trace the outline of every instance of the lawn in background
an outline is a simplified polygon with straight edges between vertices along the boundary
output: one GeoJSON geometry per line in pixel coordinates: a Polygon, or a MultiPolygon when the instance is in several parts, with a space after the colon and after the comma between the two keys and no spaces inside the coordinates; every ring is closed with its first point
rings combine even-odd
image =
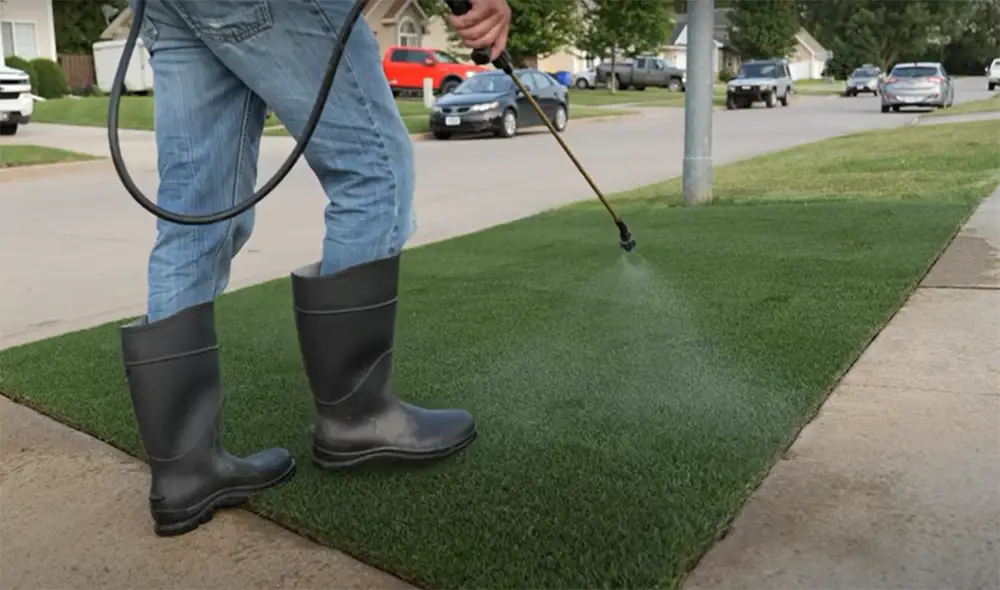
{"type": "MultiPolygon", "coordinates": [[[[36,103],[33,119],[35,122],[104,127],[107,123],[108,97],[87,97],[59,99],[36,103]]],[[[122,99],[119,128],[124,129],[153,130],[153,97],[129,96],[122,99]]],[[[420,100],[400,99],[397,103],[404,121],[412,133],[424,133],[428,131],[428,111],[420,100]]],[[[607,110],[596,112],[591,109],[574,109],[571,117],[580,118],[603,116],[619,116],[632,113],[629,111],[621,111],[607,110]]],[[[266,134],[287,134],[277,119],[271,117],[266,134]]]]}
{"type": "Polygon", "coordinates": [[[47,147],[30,145],[6,145],[0,145],[0,169],[46,164],[63,163],[67,162],[91,160],[98,159],[93,156],[70,151],[47,147]]]}
{"type": "MultiPolygon", "coordinates": [[[[973,208],[999,182],[998,123],[905,128],[837,138],[716,169],[716,206],[678,208],[679,182],[671,181],[613,198],[639,241],[637,254],[622,255],[606,212],[590,201],[463,237],[410,250],[404,256],[395,384],[409,401],[431,407],[465,406],[479,418],[480,438],[465,454],[435,467],[411,471],[380,469],[334,475],[309,467],[308,425],[314,411],[298,353],[287,278],[234,292],[218,302],[218,325],[228,394],[222,431],[232,452],[245,453],[272,445],[288,446],[303,461],[296,479],[255,499],[252,509],[416,583],[438,588],[677,588],[691,566],[723,532],[759,481],[876,332],[888,320],[973,208]]],[[[118,328],[123,321],[0,352],[1,392],[135,454],[142,452],[121,374],[118,328]]]]}
{"type": "MultiPolygon", "coordinates": [[[[411,134],[425,134],[430,131],[429,120],[429,112],[421,102],[410,102],[398,101],[403,121],[411,134]]],[[[591,118],[606,117],[612,118],[636,114],[636,111],[624,109],[613,109],[589,107],[570,106],[570,119],[574,120],[591,118]]],[[[265,135],[278,136],[287,136],[291,134],[282,126],[265,129],[265,135]]]]}
{"type": "Polygon", "coordinates": [[[836,80],[828,81],[824,79],[822,80],[797,80],[793,82],[793,88],[796,94],[805,95],[843,95],[845,87],[845,80],[836,80]]]}
{"type": "Polygon", "coordinates": [[[937,109],[922,116],[937,117],[969,114],[988,113],[1000,113],[1000,93],[999,93],[990,98],[957,104],[947,109],[937,109]]]}
{"type": "MultiPolygon", "coordinates": [[[[598,88],[585,90],[575,89],[570,89],[570,103],[574,105],[597,106],[634,105],[640,107],[675,107],[683,108],[685,104],[685,92],[672,92],[665,89],[650,87],[643,91],[631,90],[619,90],[613,93],[605,88],[598,88]]],[[[713,100],[715,105],[720,106],[725,104],[725,85],[715,84],[713,100]]]]}

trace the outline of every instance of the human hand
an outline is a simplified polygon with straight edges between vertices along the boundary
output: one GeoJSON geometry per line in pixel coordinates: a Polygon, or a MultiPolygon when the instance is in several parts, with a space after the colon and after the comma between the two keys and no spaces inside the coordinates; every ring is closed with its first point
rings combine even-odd
{"type": "Polygon", "coordinates": [[[469,0],[472,8],[464,15],[450,15],[449,21],[454,30],[460,37],[465,45],[473,49],[490,48],[490,61],[496,60],[506,48],[511,18],[511,10],[506,0],[469,0]]]}

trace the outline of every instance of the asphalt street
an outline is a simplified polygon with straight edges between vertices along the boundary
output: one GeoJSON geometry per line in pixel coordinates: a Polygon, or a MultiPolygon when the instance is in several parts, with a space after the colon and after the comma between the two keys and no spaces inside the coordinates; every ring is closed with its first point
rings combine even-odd
{"type": "MultiPolygon", "coordinates": [[[[155,233],[155,219],[137,206],[124,191],[109,161],[0,172],[0,265],[5,293],[0,303],[0,348],[143,312],[146,258],[155,233]]],[[[453,237],[527,216],[555,206],[593,197],[587,185],[550,136],[532,131],[509,140],[418,141],[415,145],[418,169],[416,196],[419,229],[410,246],[453,237]]],[[[714,161],[717,165],[842,134],[911,124],[918,113],[881,114],[877,97],[852,98],[799,96],[787,108],[716,111],[713,119],[714,161]]],[[[682,109],[643,109],[643,116],[608,122],[571,122],[565,137],[606,192],[614,192],[678,176],[682,170],[684,126],[682,109]]],[[[305,163],[298,165],[280,187],[258,207],[256,234],[235,262],[231,289],[286,275],[290,269],[318,258],[323,234],[322,209],[326,199],[305,163]]],[[[7,143],[47,145],[107,156],[105,129],[32,124],[7,143]]],[[[157,184],[152,133],[131,131],[122,133],[127,162],[138,185],[153,195],[157,184]]],[[[265,138],[261,163],[261,182],[278,168],[294,144],[291,138],[265,138]]],[[[989,97],[984,79],[959,79],[956,103],[989,97]]]]}

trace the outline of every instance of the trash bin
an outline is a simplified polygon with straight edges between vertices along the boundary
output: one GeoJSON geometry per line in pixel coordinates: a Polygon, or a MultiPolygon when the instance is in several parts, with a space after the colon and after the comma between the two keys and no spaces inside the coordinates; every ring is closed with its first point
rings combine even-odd
{"type": "Polygon", "coordinates": [[[558,71],[555,76],[556,80],[561,84],[566,87],[570,87],[572,83],[572,76],[571,72],[567,71],[558,71]]]}

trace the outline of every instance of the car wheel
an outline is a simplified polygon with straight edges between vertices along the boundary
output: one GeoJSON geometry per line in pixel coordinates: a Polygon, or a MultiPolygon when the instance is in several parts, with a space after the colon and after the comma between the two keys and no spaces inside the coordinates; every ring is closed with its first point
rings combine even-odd
{"type": "Polygon", "coordinates": [[[517,115],[513,109],[507,109],[502,116],[500,128],[497,130],[496,135],[502,138],[511,138],[516,134],[517,128],[517,115]]]}
{"type": "Polygon", "coordinates": [[[996,83],[994,83],[990,82],[989,84],[988,82],[988,89],[989,91],[993,91],[995,89],[996,85],[996,83]]]}
{"type": "Polygon", "coordinates": [[[459,80],[452,78],[443,81],[441,85],[440,91],[442,95],[449,94],[455,90],[461,83],[459,80]]]}
{"type": "Polygon", "coordinates": [[[440,140],[447,140],[451,138],[451,134],[447,132],[434,132],[433,135],[435,139],[440,140]]]}
{"type": "Polygon", "coordinates": [[[726,106],[727,110],[734,110],[738,108],[738,106],[735,100],[731,95],[727,95],[726,100],[726,106]]]}
{"type": "Polygon", "coordinates": [[[789,104],[789,92],[787,88],[785,92],[779,100],[783,107],[787,107],[789,104]]]}
{"type": "Polygon", "coordinates": [[[553,124],[557,131],[562,132],[567,128],[568,122],[568,112],[564,106],[559,106],[552,121],[553,124]]]}
{"type": "Polygon", "coordinates": [[[18,129],[18,123],[5,123],[0,125],[0,136],[12,136],[16,134],[18,129]]]}
{"type": "Polygon", "coordinates": [[[589,85],[586,79],[582,78],[581,78],[576,81],[575,85],[577,89],[583,90],[588,89],[589,85]]]}
{"type": "Polygon", "coordinates": [[[900,112],[900,106],[893,106],[892,109],[893,112],[896,113],[900,112]]]}
{"type": "Polygon", "coordinates": [[[752,108],[753,102],[751,99],[744,99],[737,105],[742,109],[748,109],[752,108]]]}
{"type": "Polygon", "coordinates": [[[668,82],[667,89],[672,92],[679,92],[683,89],[683,85],[682,80],[675,78],[671,78],[668,82]]]}
{"type": "Polygon", "coordinates": [[[637,91],[644,91],[646,90],[646,86],[636,86],[635,89],[637,91]]]}
{"type": "Polygon", "coordinates": [[[768,93],[765,97],[765,104],[767,108],[774,108],[777,103],[776,97],[774,91],[768,93]]]}
{"type": "Polygon", "coordinates": [[[890,107],[885,105],[882,105],[881,107],[881,111],[884,115],[885,114],[890,112],[890,107]]]}

